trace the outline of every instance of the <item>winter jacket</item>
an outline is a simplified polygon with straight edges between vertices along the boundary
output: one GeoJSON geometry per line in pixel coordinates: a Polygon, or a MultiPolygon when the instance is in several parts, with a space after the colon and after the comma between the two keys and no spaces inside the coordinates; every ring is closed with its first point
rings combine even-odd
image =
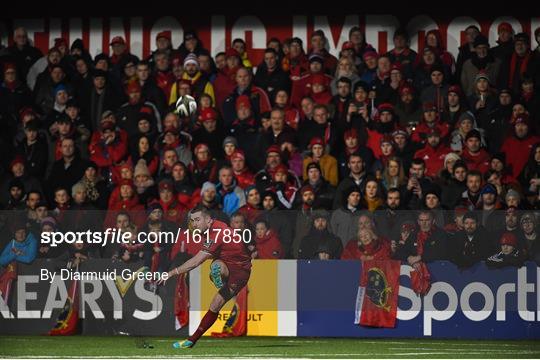
{"type": "Polygon", "coordinates": [[[258,237],[255,238],[256,243],[257,259],[283,259],[284,255],[280,241],[276,233],[272,230],[268,230],[262,238],[258,237]]]}
{"type": "Polygon", "coordinates": [[[11,262],[15,261],[27,264],[31,263],[37,256],[38,241],[30,231],[23,242],[19,242],[14,239],[7,244],[0,255],[0,266],[6,266],[11,262]],[[16,254],[15,250],[23,253],[21,254],[16,254]]]}
{"type": "Polygon", "coordinates": [[[438,228],[434,227],[427,235],[427,238],[423,245],[423,253],[420,255],[420,244],[417,238],[423,235],[417,230],[409,235],[404,244],[398,245],[394,258],[406,261],[409,256],[414,256],[421,255],[422,261],[426,263],[437,260],[444,260],[448,259],[447,240],[447,236],[445,232],[438,228]]]}
{"type": "Polygon", "coordinates": [[[361,260],[363,256],[369,256],[373,257],[373,260],[391,260],[391,250],[390,243],[387,239],[383,238],[378,238],[377,240],[373,240],[369,245],[363,245],[356,239],[352,239],[347,243],[341,256],[341,260],[361,260]]]}
{"type": "Polygon", "coordinates": [[[340,239],[343,246],[348,243],[348,241],[357,237],[358,225],[358,219],[361,212],[358,208],[353,211],[343,206],[338,209],[333,211],[330,221],[330,226],[331,232],[335,235],[340,239]]]}
{"type": "MultiPolygon", "coordinates": [[[[324,154],[321,158],[318,163],[320,167],[323,178],[329,182],[333,186],[338,186],[338,175],[337,160],[332,155],[324,154]]],[[[304,158],[303,163],[303,179],[307,180],[308,176],[307,175],[307,166],[314,160],[309,156],[304,158]]]]}
{"type": "Polygon", "coordinates": [[[506,138],[501,148],[501,152],[506,153],[506,163],[511,172],[513,178],[517,178],[523,169],[528,159],[531,150],[534,144],[540,141],[540,137],[535,135],[529,135],[522,139],[517,138],[514,134],[506,138]]]}
{"type": "Polygon", "coordinates": [[[426,143],[425,147],[422,149],[417,151],[414,156],[415,158],[419,158],[424,160],[426,167],[425,175],[433,178],[437,177],[438,173],[444,166],[444,159],[448,153],[453,152],[447,145],[439,144],[436,149],[430,145],[426,143]]]}

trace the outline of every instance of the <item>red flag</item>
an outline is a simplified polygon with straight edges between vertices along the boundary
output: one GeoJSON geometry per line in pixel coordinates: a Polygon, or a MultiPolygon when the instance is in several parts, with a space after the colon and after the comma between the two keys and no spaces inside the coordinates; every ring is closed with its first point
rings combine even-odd
{"type": "Polygon", "coordinates": [[[235,303],[229,317],[226,322],[223,328],[223,331],[219,333],[215,332],[212,333],[211,336],[216,337],[230,337],[245,336],[247,333],[247,300],[248,288],[246,285],[236,296],[235,303]]]}
{"type": "Polygon", "coordinates": [[[399,286],[400,262],[392,260],[373,260],[363,262],[362,274],[357,298],[355,322],[365,326],[395,328],[397,313],[397,306],[399,286]]]}
{"type": "Polygon", "coordinates": [[[17,278],[17,269],[16,262],[14,261],[7,265],[6,269],[0,274],[0,295],[3,299],[4,302],[7,306],[9,299],[9,294],[10,296],[12,282],[17,278]]]}
{"type": "Polygon", "coordinates": [[[176,283],[175,292],[174,306],[175,314],[175,329],[178,330],[187,325],[189,321],[189,289],[187,283],[187,278],[185,273],[179,276],[176,283]]]}
{"type": "Polygon", "coordinates": [[[74,279],[71,283],[69,291],[68,298],[64,307],[62,311],[59,315],[56,323],[53,329],[49,330],[49,335],[54,336],[62,336],[73,335],[77,333],[79,320],[79,293],[78,295],[79,281],[74,279]]]}

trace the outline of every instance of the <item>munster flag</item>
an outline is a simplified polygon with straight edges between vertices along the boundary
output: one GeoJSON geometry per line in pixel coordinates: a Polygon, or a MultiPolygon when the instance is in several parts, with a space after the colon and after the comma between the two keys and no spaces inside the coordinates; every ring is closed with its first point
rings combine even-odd
{"type": "Polygon", "coordinates": [[[230,337],[245,336],[247,332],[247,300],[248,288],[246,285],[236,296],[234,305],[229,317],[224,325],[222,332],[212,332],[211,336],[216,337],[230,337]]]}
{"type": "Polygon", "coordinates": [[[359,288],[356,303],[356,311],[355,324],[359,324],[365,326],[394,328],[397,314],[397,306],[399,286],[400,262],[393,260],[372,260],[363,262],[359,288]]]}
{"type": "MultiPolygon", "coordinates": [[[[74,335],[78,332],[79,318],[79,280],[72,280],[69,291],[68,298],[61,313],[59,315],[56,323],[53,328],[47,333],[52,336],[61,336],[74,335]]],[[[78,273],[78,266],[76,270],[78,273]]]]}
{"type": "Polygon", "coordinates": [[[175,289],[174,307],[175,315],[175,329],[178,330],[187,325],[189,320],[189,288],[187,284],[187,274],[183,274],[179,275],[177,281],[175,289]]]}
{"type": "Polygon", "coordinates": [[[12,283],[17,277],[17,266],[15,261],[7,265],[6,269],[0,274],[0,294],[5,304],[8,304],[9,299],[12,285],[12,283]]]}

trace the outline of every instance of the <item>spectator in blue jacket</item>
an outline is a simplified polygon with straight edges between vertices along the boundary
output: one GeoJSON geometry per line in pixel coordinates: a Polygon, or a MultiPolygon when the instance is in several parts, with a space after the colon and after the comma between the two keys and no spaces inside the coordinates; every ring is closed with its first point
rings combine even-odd
{"type": "Polygon", "coordinates": [[[246,201],[244,192],[237,184],[232,168],[227,165],[224,166],[219,169],[219,181],[216,186],[216,190],[218,201],[221,203],[223,212],[230,216],[247,203],[246,201]]]}
{"type": "Polygon", "coordinates": [[[15,222],[13,228],[14,237],[6,246],[3,250],[0,256],[0,265],[5,267],[11,262],[15,261],[27,264],[31,263],[36,258],[38,241],[32,233],[27,231],[24,222],[15,222]]]}

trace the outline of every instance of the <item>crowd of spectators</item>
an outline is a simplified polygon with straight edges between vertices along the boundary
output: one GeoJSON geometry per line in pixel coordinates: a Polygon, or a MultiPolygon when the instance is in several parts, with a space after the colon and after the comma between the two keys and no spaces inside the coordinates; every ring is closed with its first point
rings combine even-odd
{"type": "Polygon", "coordinates": [[[393,37],[393,49],[383,54],[367,43],[361,28],[352,28],[337,57],[328,52],[326,34],[320,30],[312,32],[307,45],[300,38],[269,39],[262,64],[253,64],[244,40],[234,39],[226,51],[211,55],[194,31],[185,31],[181,46],[173,47],[170,30],[156,34],[156,50],[141,60],[131,53],[123,37],[112,38],[110,53],[90,54],[80,38],[71,44],[59,37],[45,55],[31,44],[24,28],[14,30],[13,44],[0,50],[2,81],[0,88],[0,193],[2,238],[1,266],[14,262],[31,263],[36,257],[83,261],[93,257],[115,258],[126,262],[143,260],[150,270],[167,269],[171,260],[197,252],[197,246],[180,237],[175,245],[137,243],[137,233],[189,228],[187,213],[199,203],[211,210],[213,217],[227,222],[235,229],[252,229],[251,249],[254,258],[343,259],[398,259],[411,264],[449,259],[462,268],[483,261],[492,266],[519,265],[528,259],[540,264],[540,236],[538,222],[540,203],[540,47],[540,27],[531,39],[527,33],[514,34],[511,24],[501,23],[496,44],[491,44],[475,25],[464,29],[466,41],[455,55],[447,52],[438,30],[428,31],[418,53],[409,47],[408,32],[398,28],[393,37]],[[110,226],[131,233],[132,243],[102,248],[81,244],[52,247],[39,242],[41,232],[104,229],[110,226]],[[176,112],[177,101],[188,94],[197,101],[197,111],[190,117],[176,112]]]}

